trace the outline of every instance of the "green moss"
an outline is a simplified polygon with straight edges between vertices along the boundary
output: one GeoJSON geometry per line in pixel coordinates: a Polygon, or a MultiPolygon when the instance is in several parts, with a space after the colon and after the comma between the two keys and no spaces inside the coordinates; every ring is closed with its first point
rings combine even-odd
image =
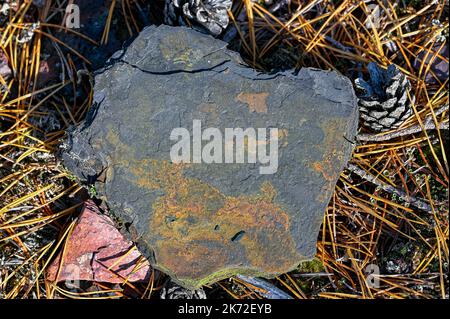
{"type": "Polygon", "coordinates": [[[97,196],[97,191],[95,185],[89,185],[88,190],[89,196],[92,198],[97,196]]]}
{"type": "Polygon", "coordinates": [[[325,270],[323,264],[319,259],[315,257],[315,258],[310,261],[306,261],[301,263],[298,268],[297,271],[303,273],[313,273],[320,272],[325,270]]]}

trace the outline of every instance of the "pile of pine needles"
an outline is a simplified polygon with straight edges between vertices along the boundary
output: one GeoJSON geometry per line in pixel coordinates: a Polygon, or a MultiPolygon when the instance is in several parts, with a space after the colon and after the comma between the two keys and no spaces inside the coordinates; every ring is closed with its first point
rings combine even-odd
{"type": "MultiPolygon", "coordinates": [[[[365,73],[367,63],[375,62],[384,67],[394,63],[408,77],[412,85],[410,96],[415,96],[412,115],[398,130],[376,135],[362,129],[351,162],[341,175],[324,216],[322,231],[319,235],[316,260],[300,265],[298,270],[275,278],[270,282],[295,298],[448,298],[449,226],[448,186],[449,168],[446,153],[448,145],[448,78],[443,82],[433,74],[432,61],[438,58],[446,60],[434,48],[445,45],[448,40],[448,1],[384,1],[380,0],[368,1],[293,0],[273,14],[264,1],[234,0],[229,20],[236,34],[232,42],[250,66],[270,72],[279,60],[290,61],[293,68],[312,67],[337,70],[353,79],[356,75],[365,73]],[[414,61],[419,55],[428,57],[418,67],[414,61]],[[436,81],[429,82],[430,74],[436,81]]],[[[35,1],[14,1],[15,9],[7,11],[6,22],[0,24],[0,53],[6,57],[13,76],[9,79],[0,78],[0,298],[121,298],[126,297],[157,298],[166,277],[155,272],[149,283],[111,285],[95,282],[76,292],[46,280],[46,269],[57,253],[64,248],[66,240],[77,220],[81,203],[77,197],[83,190],[56,160],[54,153],[67,128],[83,120],[92,102],[92,81],[80,81],[91,72],[89,59],[53,34],[68,33],[89,44],[101,47],[107,43],[114,19],[118,15],[125,21],[129,38],[133,38],[142,27],[139,11],[147,0],[112,0],[100,39],[90,39],[86,35],[64,26],[65,8],[72,0],[49,1],[38,7],[35,1]],[[38,84],[42,65],[44,40],[56,46],[60,61],[57,80],[40,88],[38,84]],[[80,86],[85,94],[79,94],[80,86]]],[[[204,288],[210,297],[262,298],[264,291],[238,278],[231,278],[204,288]]],[[[155,11],[164,7],[163,0],[153,0],[155,11]]]]}

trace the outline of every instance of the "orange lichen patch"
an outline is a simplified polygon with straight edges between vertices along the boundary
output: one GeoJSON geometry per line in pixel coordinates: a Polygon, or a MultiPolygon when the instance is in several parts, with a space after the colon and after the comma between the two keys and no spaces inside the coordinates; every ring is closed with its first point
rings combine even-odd
{"type": "Polygon", "coordinates": [[[265,113],[267,113],[268,109],[267,105],[266,100],[269,95],[270,94],[266,92],[258,93],[245,93],[241,92],[236,98],[236,101],[242,102],[247,104],[250,112],[265,113]]]}
{"type": "Polygon", "coordinates": [[[330,191],[334,185],[335,181],[337,177],[337,173],[335,172],[330,160],[329,159],[325,159],[321,162],[314,162],[312,165],[314,169],[316,171],[321,173],[324,178],[326,182],[322,188],[322,192],[318,195],[316,199],[319,201],[324,201],[328,200],[331,194],[330,191]]]}
{"type": "Polygon", "coordinates": [[[197,283],[206,278],[222,278],[232,275],[227,269],[245,268],[259,270],[263,269],[268,273],[280,273],[296,265],[291,264],[300,259],[290,232],[290,217],[275,200],[277,191],[269,181],[262,183],[258,193],[238,196],[227,196],[218,189],[198,179],[185,176],[183,172],[188,164],[175,164],[165,161],[153,159],[135,160],[129,146],[123,145],[115,132],[111,130],[106,139],[116,145],[115,170],[120,166],[131,171],[129,182],[150,190],[161,190],[163,195],[153,202],[149,214],[148,232],[142,235],[142,239],[154,252],[156,267],[185,282],[192,280],[197,283]]]}
{"type": "Polygon", "coordinates": [[[335,174],[330,174],[331,171],[332,173],[332,168],[329,162],[314,162],[312,165],[314,169],[316,171],[321,173],[325,180],[329,181],[333,181],[335,177],[335,174]],[[326,165],[327,167],[325,168],[322,166],[326,165]]]}
{"type": "Polygon", "coordinates": [[[259,194],[234,197],[224,195],[214,188],[197,180],[188,178],[183,178],[153,205],[154,212],[149,227],[156,232],[150,234],[148,239],[155,251],[155,257],[158,264],[164,265],[165,270],[175,274],[180,278],[185,277],[200,280],[213,272],[222,270],[225,265],[245,265],[275,273],[284,268],[292,266],[292,259],[287,260],[285,256],[296,256],[295,246],[290,234],[290,225],[289,216],[277,205],[272,202],[274,195],[272,185],[263,185],[259,194]]]}
{"type": "Polygon", "coordinates": [[[323,155],[321,161],[313,162],[311,165],[314,170],[322,175],[326,182],[322,188],[322,192],[318,194],[317,201],[327,201],[331,195],[331,191],[334,189],[334,185],[340,173],[341,169],[337,164],[343,162],[344,150],[336,148],[335,143],[335,137],[339,132],[343,132],[343,127],[345,127],[345,121],[338,119],[331,119],[322,123],[321,127],[325,134],[325,139],[319,146],[323,155]]]}

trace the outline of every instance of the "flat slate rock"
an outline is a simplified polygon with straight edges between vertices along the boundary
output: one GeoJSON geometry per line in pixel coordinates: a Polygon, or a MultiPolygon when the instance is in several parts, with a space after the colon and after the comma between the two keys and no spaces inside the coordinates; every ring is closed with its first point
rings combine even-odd
{"type": "Polygon", "coordinates": [[[301,69],[298,75],[288,73],[262,74],[246,66],[237,54],[226,49],[226,43],[187,28],[163,26],[152,26],[143,30],[126,51],[116,53],[110,63],[95,79],[95,102],[85,122],[71,131],[61,150],[64,165],[74,174],[83,180],[96,178],[96,190],[107,202],[116,221],[137,245],[154,267],[165,272],[184,287],[195,288],[236,274],[270,277],[295,269],[301,261],[310,259],[315,255],[316,241],[325,210],[339,176],[350,156],[358,122],[356,98],[350,81],[337,73],[308,68],[301,69]],[[174,128],[185,127],[192,133],[193,120],[201,120],[202,129],[214,127],[224,132],[225,128],[278,128],[278,170],[272,174],[260,174],[260,163],[172,163],[169,153],[174,142],[168,138],[174,128]]]}

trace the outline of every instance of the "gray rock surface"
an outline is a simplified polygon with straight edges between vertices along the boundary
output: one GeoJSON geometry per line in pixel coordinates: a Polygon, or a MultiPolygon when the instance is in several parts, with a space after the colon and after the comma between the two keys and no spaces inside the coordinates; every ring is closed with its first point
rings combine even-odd
{"type": "Polygon", "coordinates": [[[123,55],[119,56],[95,78],[95,102],[85,123],[71,131],[61,153],[64,165],[82,180],[96,178],[96,191],[106,199],[112,213],[156,269],[162,270],[183,286],[192,289],[236,274],[269,277],[292,270],[301,262],[315,256],[317,238],[325,209],[333,192],[335,184],[351,153],[358,122],[358,114],[354,92],[350,80],[336,73],[312,69],[302,69],[297,76],[286,73],[270,75],[262,74],[246,66],[238,55],[226,49],[226,43],[186,28],[163,26],[152,26],[143,30],[123,55]],[[202,128],[217,127],[223,132],[225,128],[278,128],[279,160],[277,173],[260,175],[259,164],[204,164],[173,164],[169,156],[171,147],[175,142],[168,139],[173,128],[184,127],[192,131],[193,119],[201,120],[202,128]]]}

